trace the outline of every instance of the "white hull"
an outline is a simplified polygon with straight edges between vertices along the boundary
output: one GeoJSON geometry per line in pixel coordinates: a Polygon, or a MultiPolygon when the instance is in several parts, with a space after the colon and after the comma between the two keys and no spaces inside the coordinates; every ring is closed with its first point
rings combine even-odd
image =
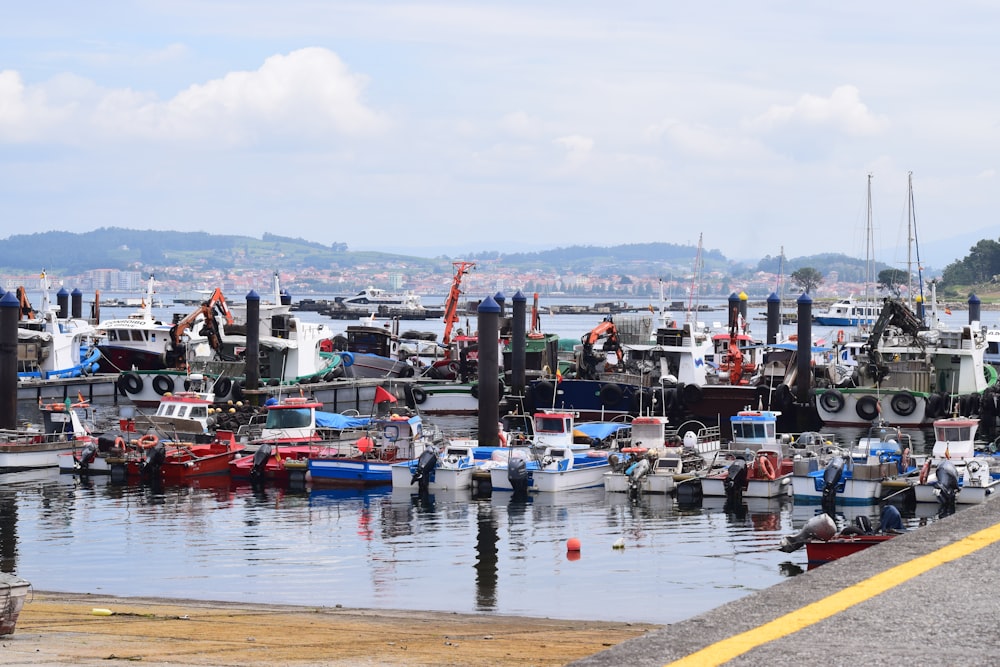
{"type": "Polygon", "coordinates": [[[5,470],[37,468],[53,468],[59,465],[60,455],[65,454],[71,455],[78,448],[73,442],[51,443],[0,444],[0,470],[5,470]]]}
{"type": "Polygon", "coordinates": [[[421,413],[426,414],[477,415],[479,405],[477,397],[473,395],[473,385],[466,383],[443,383],[439,384],[427,384],[413,385],[413,395],[415,406],[421,413]]]}
{"type": "Polygon", "coordinates": [[[883,391],[878,395],[873,391],[864,393],[843,393],[844,400],[843,407],[834,412],[828,409],[820,398],[816,402],[817,413],[825,426],[867,426],[873,421],[863,417],[870,414],[871,399],[865,402],[866,396],[878,400],[878,414],[892,425],[901,427],[926,425],[932,420],[926,414],[926,400],[921,397],[915,397],[916,405],[912,412],[907,415],[900,414],[892,407],[893,397],[900,392],[883,391]],[[867,408],[859,414],[858,401],[863,401],[863,407],[867,408]]]}
{"type": "MultiPolygon", "coordinates": [[[[844,490],[836,494],[835,501],[839,504],[871,504],[876,502],[881,498],[882,480],[862,480],[851,478],[844,481],[844,490]]],[[[809,502],[822,502],[822,490],[816,490],[816,479],[822,480],[822,470],[819,477],[805,476],[792,476],[792,491],[794,499],[809,502]]]]}
{"type": "MultiPolygon", "coordinates": [[[[641,494],[670,494],[676,487],[676,483],[672,474],[660,474],[652,473],[643,477],[640,487],[641,494]]],[[[629,477],[623,472],[606,472],[603,477],[605,490],[609,492],[620,493],[627,493],[629,489],[629,477]]]]}
{"type": "MultiPolygon", "coordinates": [[[[538,492],[555,492],[604,486],[604,474],[610,470],[610,466],[605,463],[582,468],[575,468],[567,471],[545,470],[529,470],[529,481],[528,490],[538,492]]],[[[507,467],[497,467],[490,470],[492,490],[512,492],[513,488],[507,477],[507,467]]]]}
{"type": "MultiPolygon", "coordinates": [[[[750,479],[742,497],[751,498],[774,498],[789,495],[791,487],[791,473],[772,479],[750,479]]],[[[701,480],[703,496],[725,497],[726,495],[724,483],[725,479],[721,477],[703,477],[701,480]]]]}
{"type": "MultiPolygon", "coordinates": [[[[474,465],[462,468],[448,468],[436,467],[432,473],[427,489],[431,491],[450,491],[467,489],[471,488],[473,471],[477,468],[474,465]]],[[[418,483],[411,482],[413,473],[409,462],[395,464],[391,467],[392,479],[392,487],[398,489],[410,489],[417,491],[418,483]]]]}
{"type": "MultiPolygon", "coordinates": [[[[955,500],[956,504],[970,505],[983,503],[996,493],[1000,480],[996,480],[985,486],[961,486],[955,500]]],[[[913,488],[915,501],[919,503],[939,503],[938,497],[935,486],[931,484],[915,484],[913,488]]]]}

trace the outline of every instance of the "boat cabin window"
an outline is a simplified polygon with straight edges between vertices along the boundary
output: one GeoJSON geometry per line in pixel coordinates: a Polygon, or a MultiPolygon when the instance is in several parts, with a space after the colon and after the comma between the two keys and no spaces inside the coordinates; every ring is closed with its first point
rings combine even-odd
{"type": "Polygon", "coordinates": [[[388,424],[383,427],[382,434],[385,440],[390,442],[394,442],[399,439],[400,435],[400,430],[398,425],[392,424],[388,424]]]}
{"type": "Polygon", "coordinates": [[[193,406],[190,412],[190,417],[196,419],[204,418],[207,417],[207,406],[193,406]]]}
{"type": "Polygon", "coordinates": [[[936,430],[936,440],[944,442],[968,441],[972,439],[972,427],[968,425],[964,426],[952,426],[938,427],[936,430]]]}
{"type": "Polygon", "coordinates": [[[776,424],[772,423],[754,422],[741,422],[737,421],[732,423],[733,438],[742,440],[761,439],[774,439],[776,435],[776,424]]]}
{"type": "Polygon", "coordinates": [[[287,428],[300,428],[312,426],[312,412],[310,408],[284,408],[282,409],[273,409],[268,411],[265,428],[272,428],[276,429],[287,428]]]}
{"type": "Polygon", "coordinates": [[[176,410],[177,406],[173,404],[168,404],[164,406],[163,415],[168,416],[173,416],[176,410]]]}
{"type": "Polygon", "coordinates": [[[143,331],[137,329],[131,330],[131,337],[133,341],[142,342],[144,341],[143,331]]]}
{"type": "Polygon", "coordinates": [[[544,416],[540,417],[536,417],[535,431],[541,433],[562,433],[566,431],[564,420],[564,418],[558,417],[549,417],[544,416]]]}

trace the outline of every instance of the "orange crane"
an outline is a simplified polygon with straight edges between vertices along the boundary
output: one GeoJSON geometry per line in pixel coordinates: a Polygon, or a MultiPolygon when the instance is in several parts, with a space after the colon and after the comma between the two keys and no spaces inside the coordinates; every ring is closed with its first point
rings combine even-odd
{"type": "Polygon", "coordinates": [[[171,327],[170,332],[170,347],[167,351],[167,356],[172,357],[175,363],[179,363],[183,358],[183,345],[182,338],[185,332],[202,316],[205,322],[204,332],[212,349],[217,351],[221,350],[222,344],[218,318],[224,319],[227,326],[235,324],[233,316],[220,289],[216,288],[210,297],[197,308],[171,327]]]}
{"type": "Polygon", "coordinates": [[[445,326],[442,342],[448,351],[445,354],[450,354],[451,333],[454,325],[459,319],[457,312],[460,297],[462,293],[460,287],[463,276],[471,270],[475,266],[474,262],[456,261],[452,263],[455,268],[455,273],[450,291],[445,304],[444,318],[445,326]]]}

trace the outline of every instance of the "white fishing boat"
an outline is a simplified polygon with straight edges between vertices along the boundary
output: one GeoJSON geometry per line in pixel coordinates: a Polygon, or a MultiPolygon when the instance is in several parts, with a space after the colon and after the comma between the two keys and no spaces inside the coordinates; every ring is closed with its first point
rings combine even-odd
{"type": "Polygon", "coordinates": [[[977,418],[956,416],[934,420],[935,441],[931,455],[920,467],[919,475],[915,480],[911,480],[915,499],[918,503],[961,504],[978,504],[993,496],[1000,484],[1000,463],[992,456],[976,455],[975,438],[981,421],[977,418]]]}

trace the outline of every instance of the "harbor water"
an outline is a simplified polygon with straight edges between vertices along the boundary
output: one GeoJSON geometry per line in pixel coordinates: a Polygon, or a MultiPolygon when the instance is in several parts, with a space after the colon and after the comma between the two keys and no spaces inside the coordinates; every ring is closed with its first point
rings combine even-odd
{"type": "MultiPolygon", "coordinates": [[[[233,483],[226,477],[171,488],[116,484],[106,477],[84,478],[51,470],[0,475],[0,571],[15,573],[38,589],[129,596],[155,596],[244,602],[423,610],[668,623],[688,618],[806,570],[806,550],[786,554],[777,549],[782,537],[797,530],[820,509],[786,500],[745,499],[741,508],[725,508],[722,498],[688,502],[669,496],[647,495],[636,501],[599,489],[536,495],[523,502],[503,493],[476,499],[467,492],[436,493],[422,499],[408,489],[347,490],[258,488],[233,483]],[[580,552],[567,551],[569,538],[580,540],[580,552]]],[[[553,315],[543,319],[543,329],[578,339],[600,321],[593,315],[553,315]]],[[[911,531],[938,518],[937,506],[903,509],[904,526],[911,531]]],[[[877,526],[879,507],[843,508],[837,518],[842,527],[864,513],[877,526]]],[[[930,433],[913,432],[915,451],[929,450],[930,433]]],[[[836,430],[836,441],[847,445],[860,435],[855,429],[836,430]]],[[[412,322],[414,329],[441,332],[441,322],[412,322]]],[[[718,311],[704,319],[724,321],[725,311],[718,311]]],[[[332,321],[335,329],[348,323],[332,321]]]]}

